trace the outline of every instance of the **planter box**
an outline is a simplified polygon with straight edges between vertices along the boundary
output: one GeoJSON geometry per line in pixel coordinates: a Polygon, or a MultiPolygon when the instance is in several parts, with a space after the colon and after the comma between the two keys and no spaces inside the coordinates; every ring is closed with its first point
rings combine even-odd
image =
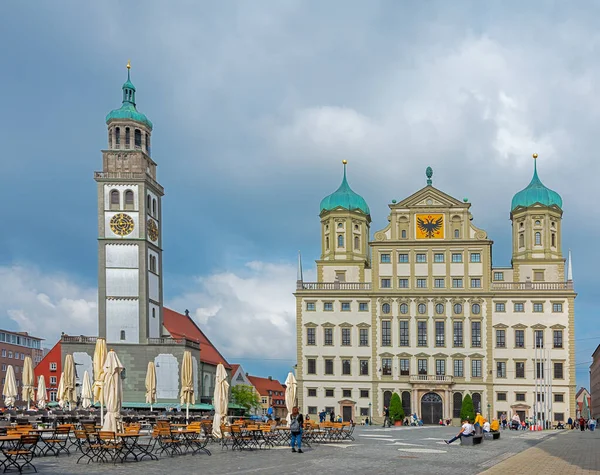
{"type": "Polygon", "coordinates": [[[396,421],[394,424],[394,426],[402,426],[402,421],[396,421]]]}

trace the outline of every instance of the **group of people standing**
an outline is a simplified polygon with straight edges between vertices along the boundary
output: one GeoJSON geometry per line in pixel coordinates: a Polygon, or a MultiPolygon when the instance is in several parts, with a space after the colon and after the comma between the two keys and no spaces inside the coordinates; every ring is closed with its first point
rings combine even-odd
{"type": "Polygon", "coordinates": [[[583,432],[587,429],[591,431],[595,431],[597,423],[596,419],[592,417],[586,420],[585,418],[581,417],[579,419],[575,419],[569,418],[567,422],[571,430],[578,428],[583,432]]]}

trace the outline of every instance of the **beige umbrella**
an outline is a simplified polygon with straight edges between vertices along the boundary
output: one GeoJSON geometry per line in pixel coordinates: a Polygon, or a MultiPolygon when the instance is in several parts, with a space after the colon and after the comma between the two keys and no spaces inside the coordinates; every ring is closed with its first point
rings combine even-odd
{"type": "Polygon", "coordinates": [[[57,388],[57,392],[58,404],[60,408],[64,408],[65,402],[63,398],[64,392],[64,372],[61,372],[59,383],[57,388]]]}
{"type": "Polygon", "coordinates": [[[184,353],[181,371],[181,387],[180,400],[181,404],[186,404],[186,423],[189,418],[189,404],[195,404],[195,398],[193,384],[193,371],[192,356],[190,351],[185,351],[184,353]]]}
{"type": "Polygon", "coordinates": [[[101,406],[101,426],[104,422],[104,413],[102,389],[103,381],[103,369],[107,353],[106,341],[102,338],[97,338],[93,359],[94,377],[93,394],[95,404],[96,403],[100,402],[101,406]]]}
{"type": "Polygon", "coordinates": [[[145,397],[146,403],[150,404],[150,411],[152,411],[152,405],[157,402],[156,391],[156,375],[155,364],[151,360],[148,364],[146,377],[145,381],[146,393],[145,397]]]}
{"type": "Polygon", "coordinates": [[[12,365],[8,365],[5,376],[5,381],[2,394],[4,398],[4,403],[6,407],[10,407],[14,406],[18,394],[14,369],[12,365]]]}
{"type": "Polygon", "coordinates": [[[117,432],[122,432],[122,424],[120,416],[120,412],[122,405],[122,394],[123,392],[121,374],[124,368],[121,363],[116,353],[111,349],[107,355],[103,370],[104,375],[103,386],[103,392],[104,404],[106,408],[106,414],[104,419],[104,423],[102,427],[102,431],[117,432]]]}
{"type": "Polygon", "coordinates": [[[227,381],[227,374],[222,363],[219,363],[216,370],[216,375],[214,395],[213,401],[214,409],[213,428],[212,435],[217,438],[222,438],[221,427],[221,423],[227,415],[229,394],[229,384],[227,381]]]}
{"type": "Polygon", "coordinates": [[[285,401],[288,412],[287,418],[288,424],[291,423],[291,414],[293,409],[296,404],[297,390],[297,382],[292,372],[289,372],[285,382],[286,387],[285,394],[285,401]]]}
{"type": "Polygon", "coordinates": [[[86,409],[90,407],[92,398],[93,398],[92,387],[89,374],[87,370],[84,373],[82,385],[82,391],[81,395],[82,403],[82,407],[86,409]]]}
{"type": "Polygon", "coordinates": [[[63,379],[64,386],[63,391],[63,399],[66,404],[68,404],[70,411],[72,408],[72,403],[76,402],[76,394],[75,390],[76,386],[76,380],[75,367],[73,357],[71,354],[67,354],[65,358],[63,369],[64,378],[63,379]]]}
{"type": "Polygon", "coordinates": [[[40,375],[39,380],[38,378],[37,395],[37,404],[38,408],[42,409],[45,408],[47,399],[45,379],[44,375],[40,375]]]}
{"type": "Polygon", "coordinates": [[[30,410],[30,402],[35,400],[35,393],[34,389],[35,379],[32,360],[30,356],[26,356],[24,362],[23,370],[22,375],[22,397],[23,401],[27,401],[27,409],[30,410]]]}

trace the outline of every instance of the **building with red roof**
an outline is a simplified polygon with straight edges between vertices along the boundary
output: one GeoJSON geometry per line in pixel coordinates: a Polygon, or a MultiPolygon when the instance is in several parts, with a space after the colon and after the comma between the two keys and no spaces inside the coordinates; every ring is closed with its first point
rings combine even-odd
{"type": "Polygon", "coordinates": [[[189,315],[189,311],[187,309],[183,315],[164,306],[163,311],[163,326],[173,339],[183,339],[194,341],[200,345],[199,360],[199,371],[200,375],[199,382],[199,393],[201,402],[211,404],[214,392],[214,388],[216,373],[216,368],[219,363],[223,364],[229,375],[231,375],[231,366],[189,315]]]}
{"type": "Polygon", "coordinates": [[[266,378],[248,375],[247,377],[261,397],[263,415],[266,415],[270,406],[273,406],[273,413],[275,418],[283,418],[287,416],[287,409],[285,403],[285,387],[278,380],[274,379],[270,376],[266,378]]]}
{"type": "Polygon", "coordinates": [[[36,384],[36,401],[37,399],[37,384],[40,376],[44,376],[45,383],[47,392],[46,399],[49,402],[55,402],[58,400],[57,395],[58,383],[59,383],[62,370],[62,364],[61,341],[59,340],[34,368],[34,372],[36,384]]]}

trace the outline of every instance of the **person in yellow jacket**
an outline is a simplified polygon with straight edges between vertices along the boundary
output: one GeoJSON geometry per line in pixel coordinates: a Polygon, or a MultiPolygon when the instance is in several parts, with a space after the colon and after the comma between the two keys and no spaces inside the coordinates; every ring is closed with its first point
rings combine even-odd
{"type": "Polygon", "coordinates": [[[482,415],[478,412],[475,419],[474,424],[475,425],[483,426],[483,425],[485,421],[482,415]]]}
{"type": "Polygon", "coordinates": [[[490,425],[490,430],[493,432],[499,431],[499,421],[495,418],[494,418],[490,425]]]}

